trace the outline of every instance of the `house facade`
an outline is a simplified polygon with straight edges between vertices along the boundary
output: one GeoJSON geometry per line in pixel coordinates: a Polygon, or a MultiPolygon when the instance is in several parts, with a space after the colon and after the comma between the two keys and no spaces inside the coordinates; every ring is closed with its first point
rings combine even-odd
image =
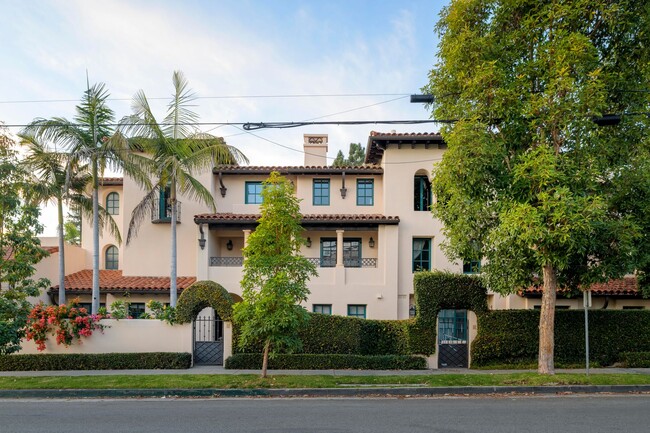
{"type": "MultiPolygon", "coordinates": [[[[480,263],[451,262],[442,252],[440,245],[443,240],[441,223],[432,218],[429,208],[433,200],[430,184],[432,167],[441,159],[446,147],[440,134],[371,133],[367,142],[365,165],[355,167],[331,167],[327,165],[328,135],[303,134],[304,165],[276,167],[260,166],[218,166],[196,177],[212,192],[216,205],[216,212],[180,196],[177,258],[179,291],[197,280],[212,280],[222,285],[238,300],[243,268],[242,249],[256,226],[260,211],[262,183],[272,171],[278,171],[293,183],[296,195],[301,201],[305,243],[301,253],[316,265],[318,274],[308,282],[311,293],[304,306],[310,311],[375,319],[404,319],[414,315],[413,274],[420,270],[443,270],[460,273],[480,271],[480,263]]],[[[118,241],[105,230],[100,239],[100,303],[107,305],[128,295],[134,317],[141,313],[149,299],[169,302],[170,240],[169,211],[163,192],[149,219],[142,223],[135,238],[128,245],[118,241]]],[[[145,194],[131,178],[103,178],[99,198],[126,238],[132,211],[145,194]]],[[[89,303],[92,284],[92,233],[89,221],[83,220],[81,248],[67,251],[66,296],[80,297],[82,303],[89,303]]],[[[634,278],[603,285],[594,301],[595,306],[610,308],[639,308],[646,304],[638,295],[634,278]]],[[[534,288],[511,296],[488,295],[491,309],[534,308],[542,301],[534,288]]],[[[558,305],[574,309],[582,306],[581,299],[558,299],[558,305]]],[[[48,293],[52,301],[57,302],[57,285],[48,293]]]]}

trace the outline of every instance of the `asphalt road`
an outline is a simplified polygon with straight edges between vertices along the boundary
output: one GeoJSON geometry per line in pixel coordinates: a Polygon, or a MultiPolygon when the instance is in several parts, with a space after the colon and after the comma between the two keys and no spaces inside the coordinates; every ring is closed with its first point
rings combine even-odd
{"type": "Polygon", "coordinates": [[[409,399],[187,399],[63,400],[0,400],[0,433],[42,432],[55,433],[108,432],[112,433],[221,432],[366,432],[370,433],[397,432],[457,433],[464,432],[569,432],[573,433],[650,432],[650,395],[625,395],[621,396],[561,396],[543,397],[509,396],[409,399]]]}

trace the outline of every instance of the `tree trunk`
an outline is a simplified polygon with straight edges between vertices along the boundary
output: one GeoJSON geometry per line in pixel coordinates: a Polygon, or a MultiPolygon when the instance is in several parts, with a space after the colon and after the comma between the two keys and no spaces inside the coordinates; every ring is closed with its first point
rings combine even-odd
{"type": "Polygon", "coordinates": [[[92,291],[92,314],[94,315],[98,314],[100,293],[99,286],[99,199],[98,195],[99,183],[98,163],[95,156],[92,162],[93,192],[92,190],[93,222],[93,268],[92,291]]]}
{"type": "Polygon", "coordinates": [[[263,360],[261,376],[263,378],[267,378],[268,359],[270,348],[270,341],[267,341],[264,348],[263,356],[263,360]]]}
{"type": "Polygon", "coordinates": [[[557,287],[557,277],[555,269],[552,265],[548,264],[543,267],[543,284],[544,284],[541,309],[539,327],[539,344],[538,373],[551,375],[555,374],[554,367],[554,326],[555,310],[557,287]]]}
{"type": "Polygon", "coordinates": [[[59,251],[58,250],[59,258],[59,291],[58,303],[61,305],[66,303],[65,284],[65,249],[64,235],[63,204],[62,200],[59,196],[57,199],[58,223],[58,233],[59,237],[58,241],[59,251]]]}
{"type": "Polygon", "coordinates": [[[177,211],[176,188],[175,179],[172,179],[170,187],[171,221],[171,260],[170,283],[170,305],[172,308],[176,308],[177,298],[177,226],[176,228],[177,220],[177,211]]]}

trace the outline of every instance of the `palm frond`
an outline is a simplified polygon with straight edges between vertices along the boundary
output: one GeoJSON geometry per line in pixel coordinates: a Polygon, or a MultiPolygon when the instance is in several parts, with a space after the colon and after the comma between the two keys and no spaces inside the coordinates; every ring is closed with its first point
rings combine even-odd
{"type": "Polygon", "coordinates": [[[198,180],[186,172],[181,172],[177,180],[177,189],[178,193],[192,201],[195,201],[204,204],[210,208],[212,212],[216,211],[216,205],[212,193],[198,180]]]}
{"type": "Polygon", "coordinates": [[[191,104],[196,98],[195,94],[188,88],[188,82],[181,71],[175,71],[172,78],[174,89],[173,97],[168,106],[168,111],[164,121],[165,125],[163,128],[166,136],[175,139],[181,139],[192,135],[195,131],[193,124],[197,122],[199,118],[198,114],[189,108],[196,105],[191,104]]]}
{"type": "Polygon", "coordinates": [[[133,210],[131,216],[127,233],[126,244],[128,246],[132,240],[136,237],[140,226],[143,220],[148,217],[151,217],[155,204],[155,202],[158,198],[160,194],[160,186],[157,185],[148,192],[133,210]]]}

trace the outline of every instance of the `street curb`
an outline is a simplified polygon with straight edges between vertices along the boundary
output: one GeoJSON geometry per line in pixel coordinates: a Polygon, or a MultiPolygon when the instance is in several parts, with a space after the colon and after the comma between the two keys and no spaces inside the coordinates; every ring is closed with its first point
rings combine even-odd
{"type": "Polygon", "coordinates": [[[553,394],[576,393],[633,393],[650,392],[650,385],[565,385],[563,386],[491,386],[396,388],[389,387],[379,388],[313,388],[291,389],[141,389],[44,389],[0,390],[0,398],[10,399],[29,398],[58,399],[83,398],[156,398],[179,397],[210,397],[214,398],[253,397],[283,397],[287,398],[316,397],[356,397],[371,396],[375,397],[408,396],[416,397],[458,395],[515,394],[553,394]]]}

